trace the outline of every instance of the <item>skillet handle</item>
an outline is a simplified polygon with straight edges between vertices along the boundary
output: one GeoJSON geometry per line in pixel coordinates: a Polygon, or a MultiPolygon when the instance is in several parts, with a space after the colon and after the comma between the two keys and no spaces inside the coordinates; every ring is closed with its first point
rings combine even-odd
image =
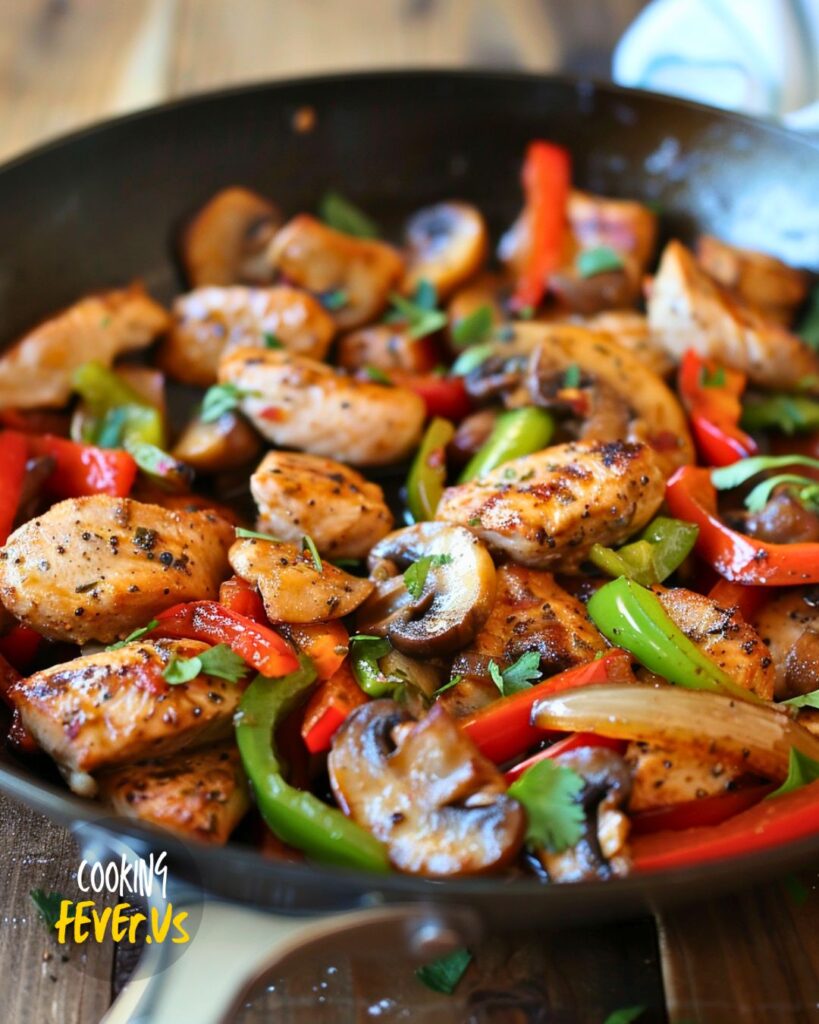
{"type": "Polygon", "coordinates": [[[304,954],[308,946],[344,933],[346,943],[378,951],[379,958],[397,952],[406,958],[407,954],[422,963],[475,940],[479,932],[475,914],[459,909],[412,904],[346,912],[318,918],[288,917],[246,908],[236,904],[207,899],[198,929],[184,953],[168,965],[161,945],[147,946],[134,978],[128,983],[100,1024],[177,1024],[181,1021],[195,1021],[199,1024],[227,1024],[244,1004],[255,982],[283,963],[290,955],[304,954]]]}

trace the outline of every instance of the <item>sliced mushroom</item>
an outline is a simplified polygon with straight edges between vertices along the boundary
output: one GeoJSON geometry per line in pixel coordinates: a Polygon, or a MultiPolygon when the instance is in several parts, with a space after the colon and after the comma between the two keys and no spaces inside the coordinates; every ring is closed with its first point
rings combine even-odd
{"type": "Polygon", "coordinates": [[[332,790],[344,812],[387,844],[392,865],[403,872],[439,878],[487,873],[509,864],[521,849],[525,828],[525,813],[519,804],[507,795],[504,777],[458,728],[441,707],[436,707],[417,724],[394,701],[380,700],[368,703],[353,713],[336,733],[328,762],[332,790]]]}
{"type": "Polygon", "coordinates": [[[373,368],[384,371],[398,370],[416,374],[422,374],[431,371],[438,361],[433,338],[414,339],[409,336],[409,329],[403,325],[382,323],[368,326],[345,335],[337,344],[336,359],[339,365],[349,371],[373,368]]]}
{"type": "Polygon", "coordinates": [[[290,623],[304,623],[341,618],[353,612],[373,591],[372,581],[352,576],[327,561],[315,559],[311,553],[290,544],[253,538],[236,540],[228,553],[228,559],[237,576],[258,587],[269,620],[290,623]]]}
{"type": "Polygon", "coordinates": [[[219,192],[202,207],[186,228],[181,241],[181,254],[188,280],[192,287],[207,285],[229,285],[237,283],[264,283],[272,279],[273,271],[265,255],[271,240],[281,222],[280,215],[274,206],[258,194],[241,187],[230,187],[219,192]]]}
{"type": "Polygon", "coordinates": [[[353,237],[328,227],[309,215],[303,214],[294,218],[276,234],[269,251],[269,257],[274,267],[290,281],[320,296],[333,293],[339,301],[338,308],[333,308],[333,317],[339,328],[348,329],[360,326],[376,318],[386,306],[390,292],[395,288],[403,272],[403,262],[393,247],[381,242],[353,237]]]}
{"type": "Polygon", "coordinates": [[[558,757],[557,764],[575,770],[584,780],[585,786],[580,795],[585,814],[584,834],[576,845],[560,853],[554,853],[544,850],[538,851],[538,856],[552,882],[575,882],[624,876],[628,874],[630,863],[627,846],[629,821],[622,809],[627,803],[631,788],[630,772],[622,757],[614,751],[603,748],[581,748],[558,757]]]}
{"type": "Polygon", "coordinates": [[[777,699],[789,698],[819,689],[819,586],[787,588],[763,606],[752,621],[754,627],[770,651],[775,671],[775,690],[777,699]]]}
{"type": "Polygon", "coordinates": [[[232,412],[226,412],[215,421],[205,423],[198,415],[190,421],[172,449],[173,457],[186,463],[198,472],[213,473],[229,470],[252,460],[258,455],[261,445],[258,435],[241,417],[232,412]]]}
{"type": "Polygon", "coordinates": [[[391,533],[372,548],[369,559],[371,574],[376,580],[374,592],[359,612],[359,627],[365,632],[387,636],[395,647],[408,655],[431,656],[448,653],[463,647],[474,637],[489,615],[495,596],[496,577],[494,565],[486,549],[474,534],[462,527],[442,523],[426,522],[391,533]],[[425,556],[432,556],[422,591],[417,598],[413,598],[399,573],[425,556]]]}
{"type": "Polygon", "coordinates": [[[412,293],[422,280],[434,285],[439,298],[445,298],[480,270],[486,259],[488,251],[488,232],[482,213],[475,207],[464,202],[450,201],[436,204],[418,211],[408,220],[405,231],[408,254],[408,266],[403,285],[405,291],[412,293]]]}

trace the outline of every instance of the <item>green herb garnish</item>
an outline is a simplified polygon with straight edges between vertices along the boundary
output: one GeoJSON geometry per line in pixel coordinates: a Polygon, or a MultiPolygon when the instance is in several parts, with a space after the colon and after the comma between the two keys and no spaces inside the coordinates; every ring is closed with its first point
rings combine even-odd
{"type": "Polygon", "coordinates": [[[189,682],[201,674],[224,679],[235,684],[249,672],[245,661],[226,644],[219,644],[194,657],[186,658],[173,657],[164,670],[163,677],[169,684],[176,685],[189,682]]]}
{"type": "Polygon", "coordinates": [[[544,759],[534,764],[509,786],[508,794],[523,804],[527,814],[528,823],[526,837],[527,843],[537,847],[544,847],[551,852],[559,853],[575,845],[583,836],[585,817],[584,810],[578,799],[585,786],[585,781],[578,773],[549,759],[544,759]]]}
{"type": "Polygon", "coordinates": [[[803,786],[819,780],[819,762],[804,754],[792,747],[789,753],[789,768],[787,777],[780,787],[766,797],[766,799],[772,799],[795,790],[803,786]]]}
{"type": "Polygon", "coordinates": [[[392,386],[393,383],[389,376],[381,369],[371,364],[368,364],[363,368],[369,380],[383,385],[392,386]]]}
{"type": "Polygon", "coordinates": [[[111,651],[118,650],[130,643],[140,639],[158,626],[158,619],[153,619],[146,625],[136,629],[125,638],[106,647],[106,651],[111,651]]]}
{"type": "Polygon", "coordinates": [[[426,986],[434,991],[449,995],[453,993],[466,971],[472,959],[472,955],[466,948],[461,948],[437,959],[432,962],[417,969],[415,973],[417,978],[426,986]]]}
{"type": "Polygon", "coordinates": [[[319,216],[326,224],[336,230],[355,237],[364,238],[373,238],[378,236],[379,232],[378,226],[368,215],[339,193],[331,190],[324,195],[319,205],[319,216]]]}
{"type": "Polygon", "coordinates": [[[259,397],[258,392],[251,392],[240,388],[232,382],[214,385],[208,389],[204,396],[199,417],[203,423],[209,423],[217,421],[221,416],[236,409],[244,398],[251,397],[259,397]]]}
{"type": "Polygon", "coordinates": [[[265,332],[263,335],[264,345],[266,349],[273,350],[280,350],[286,347],[282,341],[273,333],[265,332]]]}
{"type": "Polygon", "coordinates": [[[488,670],[491,678],[503,696],[508,696],[529,688],[541,676],[540,665],[540,654],[536,651],[527,651],[516,662],[502,671],[494,660],[489,661],[488,670]]]}
{"type": "Polygon", "coordinates": [[[434,554],[421,557],[409,566],[403,574],[404,585],[414,599],[418,599],[423,591],[429,571],[433,567],[443,566],[452,562],[452,556],[447,554],[434,554]]]}
{"type": "Polygon", "coordinates": [[[308,552],[316,569],[319,573],[323,572],[323,564],[315,543],[309,535],[302,536],[302,551],[308,552]]]}
{"type": "Polygon", "coordinates": [[[336,289],[320,294],[319,299],[320,303],[329,311],[336,311],[344,307],[348,302],[348,295],[345,289],[336,289]]]}
{"type": "Polygon", "coordinates": [[[278,543],[282,543],[281,539],[269,534],[240,527],[235,527],[235,537],[243,539],[255,539],[278,543]]]}
{"type": "Polygon", "coordinates": [[[30,896],[38,911],[41,918],[49,930],[54,930],[60,917],[61,904],[68,899],[58,892],[52,891],[48,893],[38,888],[30,891],[30,896]]]}
{"type": "Polygon", "coordinates": [[[488,305],[482,305],[452,326],[452,341],[456,348],[461,349],[473,344],[483,342],[491,330],[493,323],[493,309],[488,305]]]}
{"type": "Polygon", "coordinates": [[[437,298],[434,286],[426,281],[420,281],[411,300],[394,292],[390,297],[392,310],[385,318],[386,322],[395,323],[406,323],[409,329],[408,333],[409,339],[418,340],[442,329],[447,324],[447,317],[444,312],[436,308],[437,298]]]}
{"type": "Polygon", "coordinates": [[[603,245],[582,251],[576,256],[575,267],[580,277],[587,278],[603,273],[617,271],[623,269],[623,262],[621,256],[610,246],[603,245]]]}

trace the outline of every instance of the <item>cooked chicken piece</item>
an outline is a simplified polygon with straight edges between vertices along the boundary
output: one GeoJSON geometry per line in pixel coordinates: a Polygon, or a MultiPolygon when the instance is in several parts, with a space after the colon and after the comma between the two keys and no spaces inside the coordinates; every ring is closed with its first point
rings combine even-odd
{"type": "Polygon", "coordinates": [[[355,465],[384,465],[399,461],[411,453],[419,441],[425,416],[425,404],[418,395],[407,389],[353,379],[313,360],[276,351],[241,348],[228,353],[220,364],[219,377],[220,383],[231,383],[241,390],[240,406],[262,435],[277,446],[295,448],[355,465]]]}
{"type": "Polygon", "coordinates": [[[160,365],[172,378],[205,388],[215,381],[222,353],[240,346],[266,347],[270,342],[279,343],[287,350],[319,360],[325,357],[335,332],[333,319],[313,296],[303,290],[283,285],[266,288],[254,288],[241,286],[200,288],[179,297],[174,302],[172,327],[159,352],[160,365]]]}
{"type": "Polygon", "coordinates": [[[514,342],[531,351],[527,380],[530,397],[536,404],[549,405],[557,392],[561,391],[566,372],[571,365],[581,370],[583,389],[581,393],[590,406],[580,433],[582,440],[609,441],[615,439],[643,442],[654,448],[667,477],[681,465],[694,463],[695,453],[685,414],[676,396],[661,378],[635,353],[620,346],[607,335],[592,332],[586,328],[566,324],[554,325],[525,323],[516,325],[514,342]],[[628,422],[625,431],[621,421],[624,416],[628,422]],[[614,398],[614,402],[605,398],[607,393],[614,398]]]}
{"type": "Polygon", "coordinates": [[[181,243],[181,253],[189,284],[194,288],[206,285],[229,285],[239,283],[266,283],[272,279],[273,271],[267,258],[267,249],[281,221],[279,213],[273,205],[252,191],[241,187],[230,187],[219,192],[202,207],[184,232],[181,243]]]}
{"type": "Polygon", "coordinates": [[[235,527],[248,525],[233,507],[224,504],[208,496],[192,493],[171,493],[148,481],[142,481],[138,480],[131,496],[140,502],[157,505],[161,508],[180,513],[199,512],[213,513],[235,527]]]}
{"type": "Polygon", "coordinates": [[[696,253],[698,261],[705,271],[723,286],[732,290],[740,300],[756,308],[765,316],[787,327],[792,323],[795,312],[806,298],[810,282],[806,272],[789,266],[778,259],[765,253],[733,246],[710,235],[698,238],[696,253]]]}
{"type": "Polygon", "coordinates": [[[699,748],[638,741],[629,744],[625,756],[632,770],[632,788],[628,810],[635,812],[686,802],[731,791],[737,779],[748,772],[746,766],[723,758],[699,748]]]}
{"type": "Polygon", "coordinates": [[[778,390],[795,390],[804,378],[819,375],[819,357],[799,338],[734,297],[716,283],[697,263],[692,253],[676,240],[667,245],[651,287],[648,303],[649,324],[653,334],[675,360],[679,360],[687,349],[694,348],[699,354],[746,373],[751,382],[764,388],[778,390]]]}
{"type": "Polygon", "coordinates": [[[653,257],[657,233],[657,215],[641,202],[605,197],[572,189],[569,200],[567,213],[572,233],[580,249],[590,249],[602,246],[608,246],[620,254],[628,264],[630,272],[638,281],[653,257]]]}
{"type": "Polygon", "coordinates": [[[312,538],[321,554],[329,558],[364,558],[374,543],[387,534],[393,525],[393,516],[386,504],[382,488],[369,482],[359,473],[336,461],[308,454],[272,450],[264,458],[250,479],[250,489],[259,510],[257,528],[283,540],[299,543],[305,534],[312,538]]]}
{"type": "Polygon", "coordinates": [[[236,575],[259,589],[269,620],[296,624],[330,620],[344,617],[354,611],[373,591],[373,582],[353,576],[324,560],[316,560],[310,551],[291,544],[249,538],[237,540],[229,551],[230,563],[236,575]]]}
{"type": "Polygon", "coordinates": [[[119,355],[146,347],[169,326],[169,317],[165,310],[148,296],[140,285],[86,297],[37,326],[8,349],[0,358],[0,408],[62,407],[71,396],[73,372],[82,364],[93,360],[109,367],[119,355]]]}
{"type": "Polygon", "coordinates": [[[405,239],[408,253],[407,268],[403,283],[403,290],[411,295],[423,280],[433,285],[439,298],[446,298],[452,291],[475,275],[486,261],[489,246],[487,225],[482,214],[474,205],[456,201],[447,201],[419,210],[410,217],[405,228],[405,239]]]}
{"type": "Polygon", "coordinates": [[[378,323],[360,329],[345,335],[339,340],[336,351],[336,362],[344,369],[350,371],[372,368],[386,372],[397,370],[417,374],[430,372],[437,363],[435,348],[431,338],[411,339],[407,328],[397,324],[378,323]]]}
{"type": "Polygon", "coordinates": [[[645,445],[616,441],[608,443],[579,442],[561,445],[504,464],[478,480],[450,487],[445,491],[435,517],[469,527],[491,548],[521,565],[570,572],[584,561],[594,543],[617,546],[648,523],[662,502],[665,488],[663,471],[653,450],[645,445]]]}
{"type": "Polygon", "coordinates": [[[770,650],[775,674],[775,693],[777,699],[786,699],[819,689],[819,587],[788,588],[763,606],[753,619],[753,626],[770,650]]]}
{"type": "Polygon", "coordinates": [[[461,681],[441,695],[440,700],[454,715],[465,715],[498,698],[498,689],[489,674],[489,664],[492,660],[503,671],[529,650],[540,654],[540,669],[543,676],[547,677],[579,664],[593,660],[596,654],[607,649],[608,644],[590,620],[582,603],[558,586],[552,574],[513,565],[506,565],[498,569],[495,601],[488,619],[474,640],[456,657],[452,667],[453,674],[462,676],[461,681]]]}
{"type": "Polygon", "coordinates": [[[257,433],[243,418],[232,411],[224,412],[217,420],[205,422],[197,414],[186,426],[173,448],[171,455],[201,473],[214,473],[230,471],[257,458],[261,447],[261,441],[257,433]]]}
{"type": "Polygon", "coordinates": [[[207,750],[184,751],[166,758],[128,766],[102,775],[98,780],[101,799],[117,814],[148,822],[182,837],[214,845],[224,845],[250,806],[248,787],[237,747],[230,741],[207,750]]]}
{"type": "Polygon", "coordinates": [[[768,700],[773,699],[775,671],[770,652],[757,631],[746,622],[735,608],[723,608],[706,596],[683,588],[666,589],[658,586],[653,588],[667,614],[680,630],[739,685],[768,700]]]}
{"type": "Polygon", "coordinates": [[[609,310],[597,314],[585,320],[584,326],[593,331],[607,333],[620,347],[628,350],[639,359],[644,367],[661,377],[667,377],[673,369],[674,364],[650,330],[646,315],[634,310],[609,310]]]}
{"type": "Polygon", "coordinates": [[[7,610],[48,638],[82,644],[92,640],[107,644],[137,629],[162,610],[178,602],[217,597],[220,582],[229,574],[226,553],[233,539],[234,528],[212,512],[172,512],[155,505],[101,495],[65,500],[13,532],[0,552],[0,597],[7,610]]]}
{"type": "Polygon", "coordinates": [[[391,291],[396,287],[403,273],[403,261],[391,246],[381,242],[356,238],[328,227],[309,215],[303,214],[294,218],[276,234],[269,251],[269,258],[274,267],[290,281],[318,295],[336,292],[342,292],[343,304],[332,312],[338,328],[348,329],[360,326],[376,318],[385,308],[391,291]]]}
{"type": "Polygon", "coordinates": [[[243,685],[201,674],[185,684],[168,685],[162,675],[172,658],[192,658],[209,648],[207,644],[191,640],[144,640],[128,644],[119,650],[98,652],[38,672],[14,686],[13,699],[25,725],[43,749],[54,759],[76,793],[90,796],[95,794],[94,774],[142,759],[159,757],[187,747],[202,746],[231,734],[232,718],[241,697],[243,685]]]}

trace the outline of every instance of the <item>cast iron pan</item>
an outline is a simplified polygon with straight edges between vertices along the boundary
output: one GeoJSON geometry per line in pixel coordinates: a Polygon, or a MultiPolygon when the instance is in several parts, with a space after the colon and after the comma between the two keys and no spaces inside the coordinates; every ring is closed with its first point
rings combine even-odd
{"type": "MultiPolygon", "coordinates": [[[[172,250],[177,228],[196,207],[222,186],[241,183],[273,198],[287,214],[312,208],[327,188],[338,188],[389,227],[419,205],[448,196],[471,200],[486,212],[496,232],[509,223],[520,207],[519,168],[527,140],[548,137],[572,150],[576,184],[600,193],[653,200],[661,209],[664,232],[687,239],[703,229],[738,244],[760,247],[794,263],[819,271],[819,150],[811,142],[773,126],[652,95],[568,79],[515,74],[402,72],[319,78],[249,88],[202,97],[121,119],[37,150],[0,170],[0,307],[4,311],[0,341],[10,341],[36,321],[88,291],[141,278],[155,296],[166,301],[183,286],[172,250]],[[295,131],[296,115],[304,106],[315,110],[315,126],[310,132],[295,131]]],[[[221,850],[192,846],[187,850],[208,891],[258,906],[310,914],[379,902],[436,901],[469,906],[495,927],[522,927],[624,915],[709,894],[785,872],[819,853],[819,837],[755,856],[694,869],[622,881],[565,886],[495,880],[436,883],[399,876],[378,878],[309,866],[274,863],[237,844],[221,850]]],[[[111,818],[5,752],[0,755],[0,789],[62,823],[111,818]]],[[[123,821],[120,831],[146,847],[177,850],[167,835],[123,821]]]]}

